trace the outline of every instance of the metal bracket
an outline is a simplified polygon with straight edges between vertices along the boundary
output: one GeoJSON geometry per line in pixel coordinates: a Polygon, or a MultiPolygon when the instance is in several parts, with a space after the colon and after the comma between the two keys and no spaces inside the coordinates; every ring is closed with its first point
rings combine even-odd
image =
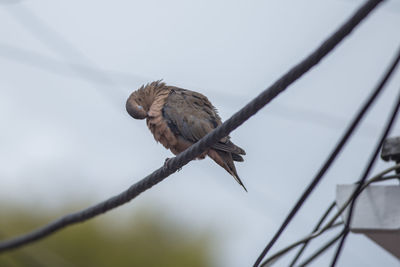
{"type": "MultiPolygon", "coordinates": [[[[396,185],[373,185],[367,187],[358,197],[355,203],[350,229],[353,233],[363,233],[372,240],[396,257],[400,260],[400,186],[396,185]]],[[[357,185],[338,185],[336,192],[336,202],[339,207],[343,205],[356,189],[357,185]]],[[[342,219],[347,221],[348,207],[342,214],[342,219]]]]}

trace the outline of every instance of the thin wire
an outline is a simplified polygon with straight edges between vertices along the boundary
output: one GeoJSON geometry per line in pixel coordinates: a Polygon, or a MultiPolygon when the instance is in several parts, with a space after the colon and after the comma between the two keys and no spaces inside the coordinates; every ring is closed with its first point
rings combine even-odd
{"type": "MultiPolygon", "coordinates": [[[[292,249],[301,244],[309,241],[319,236],[329,229],[334,225],[336,221],[357,196],[354,191],[338,210],[335,214],[322,228],[317,231],[313,232],[304,238],[300,240],[293,243],[277,252],[264,261],[260,266],[265,266],[275,260],[279,257],[288,252],[292,249]]],[[[393,177],[394,176],[383,176],[386,174],[395,170],[400,169],[400,164],[391,167],[379,173],[370,179],[362,186],[361,191],[365,189],[372,183],[389,180],[398,178],[397,176],[393,177]]]]}
{"type": "Polygon", "coordinates": [[[100,71],[91,72],[87,67],[94,65],[90,59],[86,56],[68,40],[62,36],[59,32],[41,18],[37,16],[34,12],[24,5],[14,5],[8,7],[6,10],[26,29],[38,40],[46,46],[50,50],[61,56],[67,66],[81,78],[91,77],[87,80],[91,82],[95,90],[104,96],[105,100],[111,104],[117,109],[122,111],[121,104],[125,102],[123,95],[125,93],[106,72],[99,70],[100,71]],[[94,80],[101,81],[101,83],[95,83],[94,80]]]}
{"type": "Polygon", "coordinates": [[[337,227],[344,224],[345,223],[341,221],[341,222],[334,223],[328,227],[327,226],[323,232],[316,232],[309,235],[293,243],[281,250],[276,253],[264,261],[260,266],[260,267],[264,267],[269,265],[267,264],[271,264],[276,260],[280,258],[280,257],[296,247],[300,245],[310,241],[315,238],[319,236],[327,230],[329,230],[337,227]]]}
{"type": "Polygon", "coordinates": [[[5,5],[18,4],[24,0],[0,0],[0,4],[5,5]]]}
{"type": "MultiPolygon", "coordinates": [[[[312,232],[316,232],[317,231],[328,216],[335,206],[336,205],[335,201],[333,201],[322,216],[314,228],[312,232]]],[[[302,254],[309,243],[309,241],[308,241],[304,243],[296,255],[291,262],[289,266],[294,266],[302,254]]]]}
{"type": "MultiPolygon", "coordinates": [[[[361,119],[369,108],[380,92],[382,88],[377,88],[372,94],[357,115],[353,120],[350,126],[328,158],[320,170],[317,174],[313,179],[301,196],[295,205],[291,210],[278,230],[264,249],[259,256],[253,266],[257,267],[272,247],[282,233],[293,218],[304,203],[305,201],[320,181],[325,173],[333,162],[336,157],[342,149],[349,138],[352,134],[354,130],[359,123],[361,119]]],[[[353,25],[353,28],[371,12],[378,4],[382,2],[377,0],[371,0],[362,5],[357,11],[335,34],[341,31],[347,31],[348,25],[353,25]]]]}
{"type": "MultiPolygon", "coordinates": [[[[68,63],[28,49],[13,46],[0,42],[0,58],[13,61],[28,66],[46,71],[58,75],[68,77],[72,77],[93,83],[103,86],[103,77],[105,74],[118,84],[128,88],[134,84],[138,84],[154,79],[149,77],[145,77],[141,75],[121,72],[113,70],[107,70],[77,63],[68,63]],[[71,69],[72,65],[75,69],[71,69]]],[[[285,105],[281,103],[275,103],[274,108],[269,110],[268,116],[272,115],[290,121],[310,123],[322,127],[332,129],[336,129],[340,127],[346,122],[345,118],[307,108],[297,107],[290,105],[285,105]]],[[[236,106],[234,102],[238,102],[242,100],[244,96],[236,95],[227,95],[223,93],[210,90],[203,90],[204,93],[211,93],[214,97],[222,99],[225,106],[236,106]]],[[[378,127],[373,124],[365,124],[364,129],[360,134],[370,137],[375,136],[374,133],[378,131],[378,127]]]]}
{"type": "MultiPolygon", "coordinates": [[[[328,249],[343,236],[344,232],[342,230],[341,232],[329,241],[323,246],[311,255],[299,265],[301,267],[306,266],[309,264],[318,257],[326,250],[328,249]]],[[[384,181],[392,179],[395,179],[400,177],[399,175],[387,175],[389,176],[385,176],[375,182],[377,182],[384,181]]]]}
{"type": "Polygon", "coordinates": [[[318,257],[324,252],[328,249],[335,243],[343,236],[343,231],[342,231],[329,241],[323,246],[311,255],[299,265],[301,267],[306,266],[309,264],[318,257]]]}
{"type": "MultiPolygon", "coordinates": [[[[358,181],[358,185],[354,192],[357,194],[359,194],[364,182],[366,179],[375,162],[383,143],[391,128],[397,115],[400,104],[400,93],[397,100],[397,101],[386,124],[385,128],[380,138],[377,143],[374,151],[370,158],[369,162],[364,170],[360,180],[358,181]]],[[[343,232],[344,233],[339,244],[332,261],[331,266],[335,266],[349,231],[355,202],[352,202],[351,206],[350,206],[348,218],[343,232]]],[[[382,87],[383,88],[391,76],[400,61],[400,48],[396,57],[382,79],[378,87],[382,87]]]]}
{"type": "MultiPolygon", "coordinates": [[[[13,46],[0,41],[0,57],[4,59],[13,61],[28,66],[66,77],[72,77],[91,82],[96,84],[96,86],[100,85],[104,86],[104,76],[110,77],[114,81],[125,86],[130,86],[135,83],[142,83],[149,80],[149,78],[137,74],[125,73],[119,71],[103,69],[89,65],[84,65],[84,63],[76,62],[67,62],[29,49],[13,46]]],[[[116,93],[124,93],[119,91],[116,93]]]]}
{"type": "Polygon", "coordinates": [[[395,174],[397,175],[390,175],[383,177],[389,179],[400,178],[400,174],[395,174]]]}
{"type": "MultiPolygon", "coordinates": [[[[361,189],[367,177],[375,162],[381,148],[385,140],[393,125],[400,107],[400,92],[387,122],[384,130],[376,146],[373,154],[372,154],[367,166],[364,171],[361,179],[360,179],[356,189],[355,188],[354,193],[357,197],[361,190],[361,189]]],[[[331,264],[332,267],[334,267],[339,257],[345,241],[350,229],[351,221],[354,209],[355,201],[353,200],[350,206],[347,220],[343,231],[343,235],[338,246],[331,264]]],[[[399,55],[395,65],[400,61],[400,49],[399,51],[399,55]]],[[[390,77],[390,74],[387,76],[390,77]]]]}
{"type": "Polygon", "coordinates": [[[66,215],[40,228],[21,236],[0,242],[0,252],[2,252],[28,244],[43,238],[70,225],[90,219],[128,202],[161,181],[199,155],[215,143],[229,134],[257,112],[295,81],[316,65],[344,39],[382,0],[371,0],[363,6],[343,25],[306,58],[292,68],[273,84],[262,92],[260,94],[221,125],[205,136],[196,143],[175,157],[171,158],[167,163],[126,190],[117,195],[86,209],[66,215]]]}

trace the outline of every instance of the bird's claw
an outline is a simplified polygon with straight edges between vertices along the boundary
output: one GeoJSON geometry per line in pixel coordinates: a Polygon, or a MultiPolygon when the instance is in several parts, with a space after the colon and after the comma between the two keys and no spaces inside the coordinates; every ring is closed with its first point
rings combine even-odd
{"type": "MultiPolygon", "coordinates": [[[[163,170],[167,170],[168,168],[168,162],[172,159],[170,158],[166,158],[164,162],[163,168],[165,169],[163,170]]],[[[178,172],[183,168],[181,167],[177,169],[178,172]]]]}
{"type": "Polygon", "coordinates": [[[163,165],[164,170],[168,169],[168,162],[170,159],[171,158],[166,158],[163,165]]]}

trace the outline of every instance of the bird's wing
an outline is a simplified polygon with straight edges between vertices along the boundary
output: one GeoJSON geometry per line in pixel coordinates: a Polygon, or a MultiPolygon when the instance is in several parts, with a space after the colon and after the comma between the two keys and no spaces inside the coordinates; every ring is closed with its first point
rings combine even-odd
{"type": "MultiPolygon", "coordinates": [[[[204,95],[194,92],[178,88],[173,88],[169,94],[162,111],[163,116],[169,127],[174,134],[180,136],[190,142],[194,143],[203,137],[208,133],[217,127],[222,124],[221,120],[216,110],[204,95]]],[[[213,160],[231,174],[242,187],[247,191],[244,185],[238,175],[233,160],[238,161],[243,161],[243,159],[239,154],[245,154],[244,150],[238,147],[231,142],[229,136],[223,138],[209,149],[207,153],[213,160]]]]}
{"type": "MultiPolygon", "coordinates": [[[[179,88],[173,88],[166,101],[163,110],[163,115],[170,128],[175,134],[180,136],[189,141],[194,143],[218,126],[222,124],[221,120],[215,108],[205,96],[199,93],[179,88]]],[[[229,136],[219,140],[221,141],[212,146],[214,149],[232,153],[244,155],[245,151],[234,144],[229,140],[229,136]]],[[[235,157],[239,162],[241,157],[235,157]]]]}

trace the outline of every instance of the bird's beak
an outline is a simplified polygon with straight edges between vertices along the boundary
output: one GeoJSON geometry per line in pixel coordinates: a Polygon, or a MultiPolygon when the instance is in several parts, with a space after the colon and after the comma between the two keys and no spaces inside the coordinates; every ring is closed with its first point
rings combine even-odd
{"type": "Polygon", "coordinates": [[[137,102],[131,97],[129,97],[126,103],[126,109],[127,111],[130,115],[131,116],[136,119],[144,119],[147,117],[147,113],[141,105],[137,104],[137,102]]]}

